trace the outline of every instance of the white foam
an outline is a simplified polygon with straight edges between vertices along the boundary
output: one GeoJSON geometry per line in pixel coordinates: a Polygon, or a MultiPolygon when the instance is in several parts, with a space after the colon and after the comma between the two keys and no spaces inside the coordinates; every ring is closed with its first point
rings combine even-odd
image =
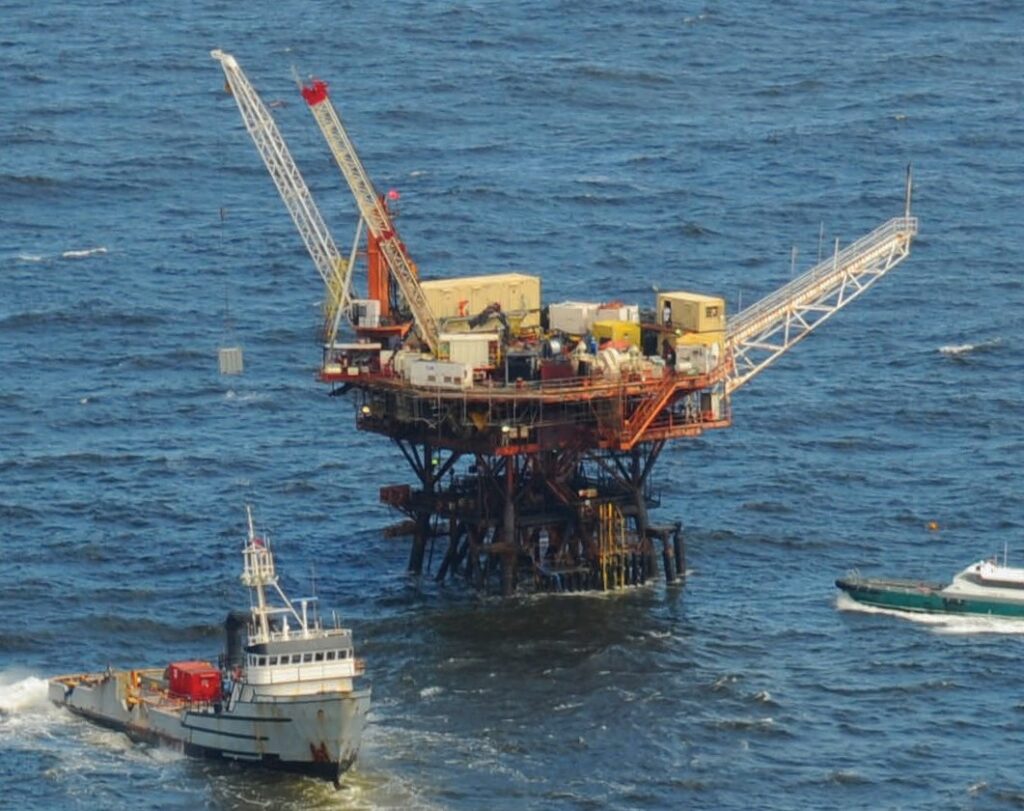
{"type": "Polygon", "coordinates": [[[45,261],[45,256],[40,254],[20,253],[15,257],[19,262],[35,263],[45,261]]]}
{"type": "Polygon", "coordinates": [[[444,688],[437,686],[431,686],[422,689],[419,694],[421,698],[430,698],[439,695],[444,692],[444,688]]]}
{"type": "Polygon", "coordinates": [[[941,346],[938,351],[942,354],[954,357],[994,348],[1002,343],[1000,338],[995,338],[975,344],[947,345],[941,346]]]}
{"type": "Polygon", "coordinates": [[[61,253],[61,258],[68,259],[77,259],[97,255],[106,254],[108,251],[106,247],[102,246],[77,250],[66,250],[61,253]]]}
{"type": "Polygon", "coordinates": [[[0,712],[11,714],[32,708],[47,706],[48,685],[47,680],[32,676],[11,682],[5,682],[4,677],[0,675],[0,712]]]}
{"type": "Polygon", "coordinates": [[[935,614],[888,609],[859,603],[843,591],[837,596],[836,607],[840,610],[891,616],[928,626],[937,634],[951,635],[998,634],[1024,635],[1024,618],[1018,619],[985,615],[969,615],[935,614]]]}

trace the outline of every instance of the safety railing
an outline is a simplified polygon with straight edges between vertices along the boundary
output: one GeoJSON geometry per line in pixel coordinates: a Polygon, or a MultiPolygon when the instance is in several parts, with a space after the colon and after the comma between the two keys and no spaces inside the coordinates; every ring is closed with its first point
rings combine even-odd
{"type": "Polygon", "coordinates": [[[756,334],[770,325],[795,306],[819,295],[823,288],[831,286],[837,278],[850,271],[851,266],[868,262],[879,254],[891,249],[894,244],[917,235],[918,221],[916,217],[898,217],[892,219],[873,231],[850,244],[828,259],[821,262],[799,277],[739,313],[730,321],[727,332],[731,344],[756,334]]]}

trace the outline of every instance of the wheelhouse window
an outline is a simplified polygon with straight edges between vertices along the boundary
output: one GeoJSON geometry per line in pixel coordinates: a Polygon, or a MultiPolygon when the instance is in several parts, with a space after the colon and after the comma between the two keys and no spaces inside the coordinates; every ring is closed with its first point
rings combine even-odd
{"type": "Polygon", "coordinates": [[[260,656],[258,660],[258,665],[262,667],[262,666],[266,666],[267,662],[267,657],[265,656],[260,656]]]}
{"type": "Polygon", "coordinates": [[[324,656],[323,652],[316,652],[314,657],[314,661],[320,662],[323,661],[324,656]]]}
{"type": "Polygon", "coordinates": [[[312,653],[306,653],[304,654],[303,655],[303,661],[306,662],[311,662],[312,660],[312,653]]]}
{"type": "Polygon", "coordinates": [[[348,654],[348,650],[343,650],[339,651],[339,659],[346,659],[348,654]]]}
{"type": "Polygon", "coordinates": [[[278,664],[278,657],[276,656],[273,656],[269,657],[269,662],[270,666],[274,666],[278,664]]]}
{"type": "Polygon", "coordinates": [[[333,651],[327,651],[326,654],[326,660],[331,661],[335,660],[336,652],[332,650],[333,651]]]}

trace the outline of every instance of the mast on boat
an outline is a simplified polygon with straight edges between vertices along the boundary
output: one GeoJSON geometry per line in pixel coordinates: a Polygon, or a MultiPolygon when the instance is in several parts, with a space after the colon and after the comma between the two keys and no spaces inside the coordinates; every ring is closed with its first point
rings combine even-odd
{"type": "Polygon", "coordinates": [[[308,599],[300,600],[301,615],[295,608],[280,586],[276,572],[273,555],[269,538],[261,537],[256,534],[250,505],[246,505],[248,524],[248,536],[246,545],[243,551],[244,567],[241,577],[242,583],[250,589],[253,643],[267,642],[274,638],[287,639],[291,637],[288,622],[288,614],[296,621],[301,637],[308,638],[310,630],[307,612],[308,599]],[[283,605],[274,607],[268,602],[266,590],[268,586],[273,588],[283,605]],[[281,630],[274,630],[271,625],[271,617],[276,614],[283,614],[281,630]]]}

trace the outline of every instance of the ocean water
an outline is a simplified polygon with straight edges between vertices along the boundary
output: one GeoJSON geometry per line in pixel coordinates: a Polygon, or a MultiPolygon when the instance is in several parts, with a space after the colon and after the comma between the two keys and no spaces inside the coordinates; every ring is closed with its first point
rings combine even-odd
{"type": "Polygon", "coordinates": [[[299,3],[33,3],[7,0],[0,16],[0,670],[0,807],[45,809],[476,808],[1018,808],[1024,805],[1024,643],[1015,624],[911,621],[838,602],[832,580],[849,569],[942,580],[974,559],[1004,550],[1024,560],[1022,308],[1024,304],[1024,7],[1013,0],[816,2],[299,3]],[[846,243],[902,210],[904,167],[913,161],[921,236],[899,269],[734,397],[734,427],[668,447],[655,473],[663,519],[685,522],[690,573],[683,588],[658,584],[614,595],[490,599],[405,578],[406,543],[382,537],[396,517],[376,502],[379,486],[410,480],[397,448],[356,430],[351,406],[314,382],[320,283],[207,52],[232,51],[269,103],[339,243],[350,244],[355,208],[291,79],[291,68],[326,79],[377,186],[401,191],[400,230],[427,277],[517,270],[542,274],[546,300],[613,297],[650,304],[653,286],[722,293],[733,311],[788,280],[793,245],[802,269],[837,237],[846,243]],[[376,695],[360,763],[340,791],[308,780],[234,770],[128,742],[45,705],[47,675],[216,654],[224,612],[246,601],[237,577],[246,501],[274,537],[292,592],[306,593],[312,576],[324,604],[353,625],[376,695]],[[216,348],[237,342],[246,352],[244,376],[219,377],[216,348]]]}

